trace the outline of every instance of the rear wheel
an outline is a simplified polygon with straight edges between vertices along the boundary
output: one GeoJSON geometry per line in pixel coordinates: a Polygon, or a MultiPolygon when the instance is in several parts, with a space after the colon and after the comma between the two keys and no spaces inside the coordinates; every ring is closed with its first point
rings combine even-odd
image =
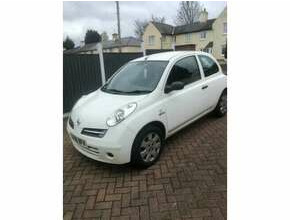
{"type": "Polygon", "coordinates": [[[158,159],[159,158],[162,151],[164,140],[163,136],[162,131],[159,127],[151,125],[149,125],[142,129],[136,137],[133,144],[131,156],[131,163],[138,166],[143,167],[147,167],[153,165],[158,159]]]}
{"type": "Polygon", "coordinates": [[[227,112],[227,91],[224,91],[220,97],[217,105],[214,111],[216,115],[216,116],[220,117],[224,116],[227,112]]]}

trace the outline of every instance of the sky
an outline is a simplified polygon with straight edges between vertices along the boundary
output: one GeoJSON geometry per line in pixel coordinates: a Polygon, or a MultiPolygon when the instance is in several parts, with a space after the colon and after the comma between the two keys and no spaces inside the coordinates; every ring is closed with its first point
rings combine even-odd
{"type": "MultiPolygon", "coordinates": [[[[117,24],[116,5],[115,1],[94,1],[96,2],[88,1],[65,1],[63,4],[63,36],[64,40],[68,36],[78,45],[84,38],[87,29],[93,29],[101,33],[105,30],[111,39],[112,33],[117,32],[117,24]]],[[[149,20],[152,15],[160,17],[164,16],[168,24],[174,25],[174,21],[178,10],[179,1],[119,1],[120,10],[121,30],[121,37],[134,36],[134,21],[138,19],[141,20],[147,19],[149,20]]],[[[209,14],[209,18],[214,18],[218,16],[226,5],[226,1],[199,1],[209,14]]]]}

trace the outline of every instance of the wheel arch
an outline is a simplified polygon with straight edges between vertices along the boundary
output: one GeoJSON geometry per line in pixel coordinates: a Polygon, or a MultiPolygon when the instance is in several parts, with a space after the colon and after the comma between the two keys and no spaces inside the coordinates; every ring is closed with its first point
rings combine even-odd
{"type": "Polygon", "coordinates": [[[156,120],[152,121],[148,123],[141,127],[142,128],[138,130],[140,131],[138,131],[136,136],[145,128],[149,126],[153,126],[152,125],[157,127],[161,129],[162,131],[163,137],[165,140],[166,136],[166,128],[163,122],[161,121],[156,120]]]}
{"type": "Polygon", "coordinates": [[[141,129],[139,129],[137,133],[133,142],[132,149],[131,148],[130,159],[131,157],[130,161],[132,162],[133,160],[132,155],[133,157],[134,146],[134,142],[135,144],[136,139],[138,136],[142,131],[144,129],[149,126],[154,126],[160,128],[162,132],[163,137],[162,137],[164,141],[166,137],[166,128],[163,122],[157,120],[153,120],[155,121],[152,121],[148,123],[141,127],[141,129]]]}

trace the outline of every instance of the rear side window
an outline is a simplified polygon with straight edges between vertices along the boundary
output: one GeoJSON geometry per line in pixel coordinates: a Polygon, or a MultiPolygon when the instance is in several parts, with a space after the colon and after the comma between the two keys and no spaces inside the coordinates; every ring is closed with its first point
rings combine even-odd
{"type": "Polygon", "coordinates": [[[167,85],[169,85],[173,83],[173,82],[180,81],[186,83],[184,84],[188,84],[196,81],[200,79],[201,79],[201,77],[198,65],[195,57],[193,56],[189,57],[187,57],[180,60],[176,62],[172,68],[172,69],[167,80],[167,85]]]}
{"type": "Polygon", "coordinates": [[[218,66],[210,57],[202,55],[198,55],[200,61],[203,68],[204,73],[205,77],[207,77],[218,72],[219,70],[218,66]]]}

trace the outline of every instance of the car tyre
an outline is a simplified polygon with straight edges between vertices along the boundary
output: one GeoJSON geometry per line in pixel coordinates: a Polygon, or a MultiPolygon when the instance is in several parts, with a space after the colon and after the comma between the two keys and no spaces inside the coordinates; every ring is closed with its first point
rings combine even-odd
{"type": "Polygon", "coordinates": [[[131,158],[131,164],[138,167],[145,168],[150,166],[154,164],[159,158],[163,148],[164,144],[164,135],[161,129],[157,126],[151,125],[149,125],[145,127],[137,134],[132,147],[131,158]]]}
{"type": "Polygon", "coordinates": [[[224,116],[227,112],[227,92],[225,89],[221,95],[219,99],[218,103],[214,111],[215,115],[218,117],[220,117],[224,116]]]}

